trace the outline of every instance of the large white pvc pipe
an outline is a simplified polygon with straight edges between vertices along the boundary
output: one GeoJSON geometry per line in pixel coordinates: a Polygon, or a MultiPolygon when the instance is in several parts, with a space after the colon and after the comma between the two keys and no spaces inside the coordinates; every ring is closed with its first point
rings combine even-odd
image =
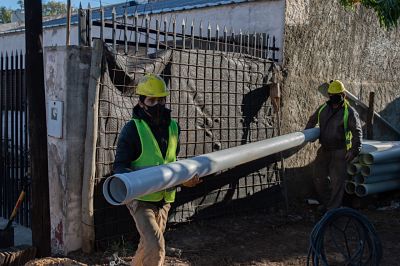
{"type": "Polygon", "coordinates": [[[140,170],[122,174],[116,174],[106,179],[103,185],[103,193],[106,199],[110,204],[117,205],[124,204],[135,198],[158,191],[176,186],[190,179],[196,174],[201,177],[208,175],[252,161],[280,152],[302,145],[303,143],[316,140],[319,136],[319,128],[313,128],[301,132],[297,132],[260,141],[206,154],[160,166],[156,166],[140,170]]]}
{"type": "Polygon", "coordinates": [[[362,154],[358,157],[360,157],[360,161],[364,164],[373,164],[377,163],[386,162],[399,161],[400,159],[400,145],[396,145],[391,148],[383,151],[379,151],[371,152],[366,154],[362,154]]]}
{"type": "Polygon", "coordinates": [[[358,183],[363,184],[367,184],[383,182],[389,180],[400,179],[400,175],[399,174],[395,174],[391,173],[393,174],[380,175],[376,176],[364,176],[360,175],[359,178],[360,178],[358,183]]]}
{"type": "Polygon", "coordinates": [[[383,182],[368,184],[360,184],[356,186],[355,192],[357,196],[362,197],[366,196],[366,195],[378,193],[392,190],[399,189],[400,187],[400,179],[396,179],[398,180],[391,180],[383,182]]]}
{"type": "Polygon", "coordinates": [[[361,173],[363,176],[382,175],[392,173],[397,173],[400,177],[400,161],[396,162],[382,164],[364,165],[361,168],[361,173]]]}

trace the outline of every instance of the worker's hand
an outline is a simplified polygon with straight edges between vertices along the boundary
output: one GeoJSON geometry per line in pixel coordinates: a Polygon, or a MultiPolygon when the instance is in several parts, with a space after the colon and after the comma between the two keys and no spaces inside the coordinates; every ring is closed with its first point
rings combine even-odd
{"type": "Polygon", "coordinates": [[[194,187],[199,184],[203,182],[202,178],[201,180],[198,174],[195,174],[192,178],[187,181],[181,184],[186,187],[194,187]]]}
{"type": "Polygon", "coordinates": [[[354,160],[353,159],[357,156],[353,153],[355,152],[349,151],[348,150],[345,156],[345,158],[346,162],[350,162],[354,160]]]}

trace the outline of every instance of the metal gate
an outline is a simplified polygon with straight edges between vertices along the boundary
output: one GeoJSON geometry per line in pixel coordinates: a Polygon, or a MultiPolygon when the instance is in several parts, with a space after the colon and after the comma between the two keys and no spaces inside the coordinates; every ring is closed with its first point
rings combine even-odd
{"type": "MultiPolygon", "coordinates": [[[[7,219],[10,215],[18,198],[20,191],[25,184],[29,184],[30,178],[28,171],[29,167],[28,144],[27,111],[27,93],[25,83],[25,74],[24,55],[20,52],[15,52],[10,55],[1,53],[0,58],[0,108],[1,112],[0,121],[1,126],[0,135],[0,149],[1,153],[0,162],[0,216],[7,219]]],[[[27,185],[27,195],[20,208],[15,221],[20,224],[29,227],[31,226],[31,198],[30,187],[27,185]]]]}

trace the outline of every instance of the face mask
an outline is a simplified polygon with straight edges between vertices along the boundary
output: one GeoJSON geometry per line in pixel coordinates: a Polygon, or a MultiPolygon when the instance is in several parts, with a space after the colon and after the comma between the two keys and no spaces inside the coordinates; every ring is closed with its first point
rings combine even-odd
{"type": "Polygon", "coordinates": [[[341,94],[336,94],[329,96],[330,100],[330,102],[333,104],[338,104],[342,102],[343,100],[343,98],[341,94]]]}
{"type": "Polygon", "coordinates": [[[151,117],[152,121],[156,124],[160,124],[163,118],[165,107],[165,105],[157,104],[153,106],[147,106],[146,104],[146,110],[145,110],[151,117]]]}

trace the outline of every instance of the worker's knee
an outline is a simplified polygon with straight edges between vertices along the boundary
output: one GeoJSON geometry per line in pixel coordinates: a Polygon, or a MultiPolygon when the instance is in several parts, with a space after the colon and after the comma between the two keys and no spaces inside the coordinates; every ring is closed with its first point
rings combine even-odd
{"type": "Polygon", "coordinates": [[[163,237],[161,236],[162,237],[153,236],[155,237],[150,237],[147,242],[146,248],[150,254],[151,253],[157,255],[161,254],[163,256],[165,253],[165,242],[163,237]]]}

